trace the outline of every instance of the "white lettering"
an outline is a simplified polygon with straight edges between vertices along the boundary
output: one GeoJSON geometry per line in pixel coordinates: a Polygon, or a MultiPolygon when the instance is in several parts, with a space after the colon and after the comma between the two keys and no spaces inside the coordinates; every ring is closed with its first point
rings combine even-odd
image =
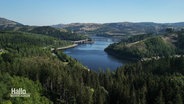
{"type": "Polygon", "coordinates": [[[27,93],[25,89],[21,88],[15,89],[17,88],[11,88],[11,92],[10,97],[30,97],[30,93],[27,93]]]}

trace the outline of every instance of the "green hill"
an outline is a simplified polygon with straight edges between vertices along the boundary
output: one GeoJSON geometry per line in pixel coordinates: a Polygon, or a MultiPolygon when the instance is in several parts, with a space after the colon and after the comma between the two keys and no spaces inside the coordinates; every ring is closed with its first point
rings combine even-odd
{"type": "Polygon", "coordinates": [[[59,39],[47,36],[37,34],[21,32],[4,31],[1,31],[0,34],[0,48],[7,49],[11,48],[14,49],[22,48],[25,47],[23,48],[36,47],[34,48],[38,47],[42,47],[43,49],[43,47],[47,48],[56,47],[60,47],[69,45],[72,43],[65,41],[63,41],[59,39]]]}
{"type": "Polygon", "coordinates": [[[159,36],[153,36],[155,37],[150,37],[145,39],[134,42],[129,43],[121,42],[113,44],[112,44],[105,49],[106,53],[107,51],[108,53],[121,58],[134,59],[148,58],[160,56],[160,57],[172,55],[176,53],[175,50],[175,46],[171,43],[170,42],[165,40],[163,37],[159,36]]]}
{"type": "Polygon", "coordinates": [[[88,38],[87,36],[79,34],[68,32],[64,32],[58,29],[48,26],[35,27],[31,27],[27,26],[29,27],[20,28],[19,31],[23,31],[31,33],[41,34],[43,35],[50,36],[61,39],[62,40],[72,40],[70,41],[82,40],[88,38]]]}

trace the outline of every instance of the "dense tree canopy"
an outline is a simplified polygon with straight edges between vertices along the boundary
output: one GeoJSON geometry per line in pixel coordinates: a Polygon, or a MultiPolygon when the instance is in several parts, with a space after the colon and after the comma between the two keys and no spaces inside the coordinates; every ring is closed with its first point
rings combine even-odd
{"type": "MultiPolygon", "coordinates": [[[[50,48],[45,48],[48,46],[56,47],[60,46],[64,46],[70,43],[53,38],[40,35],[24,33],[20,32],[0,32],[0,49],[2,49],[0,56],[0,97],[0,101],[6,104],[9,103],[32,103],[36,104],[43,103],[49,103],[53,102],[57,104],[139,104],[184,104],[184,58],[182,57],[177,58],[173,57],[162,58],[158,60],[140,61],[120,67],[115,71],[104,71],[94,72],[88,69],[75,60],[66,55],[61,51],[51,51],[50,48]],[[28,90],[31,94],[36,95],[29,98],[12,98],[8,95],[10,87],[23,87],[28,90]]],[[[156,41],[158,45],[162,44],[161,37],[157,38],[153,38],[156,40],[150,40],[143,44],[155,44],[154,42],[156,41]]]]}
{"type": "Polygon", "coordinates": [[[36,82],[34,82],[30,80],[27,78],[14,76],[10,76],[8,73],[4,73],[0,72],[0,102],[3,104],[48,104],[52,102],[44,96],[43,95],[43,89],[41,85],[38,81],[36,82]],[[30,93],[31,95],[30,97],[24,98],[19,97],[15,98],[16,97],[10,97],[11,89],[11,88],[15,88],[17,89],[21,88],[26,89],[26,93],[30,93]]]}

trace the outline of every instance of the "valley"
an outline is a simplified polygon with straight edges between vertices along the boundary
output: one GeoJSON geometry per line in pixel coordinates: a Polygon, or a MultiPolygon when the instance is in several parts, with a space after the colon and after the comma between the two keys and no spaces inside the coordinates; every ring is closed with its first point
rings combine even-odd
{"type": "Polygon", "coordinates": [[[3,18],[0,18],[0,89],[0,103],[7,104],[58,104],[140,104],[182,104],[184,101],[184,55],[184,38],[183,23],[160,23],[116,23],[94,24],[96,23],[84,24],[73,24],[49,26],[29,26],[3,18]],[[20,89],[18,88],[26,89],[31,95],[27,98],[15,97],[10,97],[10,88],[20,89]]]}

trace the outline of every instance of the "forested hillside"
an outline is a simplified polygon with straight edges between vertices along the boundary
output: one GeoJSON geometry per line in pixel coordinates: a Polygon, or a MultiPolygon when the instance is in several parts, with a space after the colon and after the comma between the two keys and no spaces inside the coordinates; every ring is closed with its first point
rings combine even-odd
{"type": "Polygon", "coordinates": [[[6,103],[18,103],[20,102],[34,104],[44,103],[69,104],[138,104],[136,103],[145,104],[183,104],[184,102],[184,76],[183,78],[184,70],[184,57],[176,58],[165,58],[158,60],[145,61],[127,65],[119,68],[115,71],[111,72],[108,70],[104,72],[103,71],[95,72],[89,70],[83,66],[78,62],[62,53],[62,51],[51,51],[47,46],[63,46],[68,44],[67,42],[58,40],[58,39],[42,35],[18,32],[0,32],[0,47],[1,45],[0,64],[1,68],[0,69],[0,85],[2,89],[0,89],[0,102],[6,103]],[[31,98],[13,98],[9,97],[10,89],[12,87],[22,87],[28,90],[31,94],[31,98]]]}
{"type": "Polygon", "coordinates": [[[147,39],[135,42],[126,44],[127,43],[122,42],[110,45],[107,49],[106,47],[106,51],[111,54],[116,55],[119,57],[124,58],[136,59],[147,58],[160,56],[161,57],[165,56],[174,55],[175,53],[175,48],[172,44],[168,43],[165,41],[160,37],[152,37],[147,39]]]}
{"type": "Polygon", "coordinates": [[[183,35],[184,37],[183,31],[180,31],[176,32],[172,32],[162,35],[142,35],[138,35],[128,38],[130,39],[124,40],[118,43],[112,44],[105,49],[106,52],[112,55],[116,56],[120,58],[124,58],[133,60],[137,60],[145,58],[162,57],[167,57],[172,56],[178,54],[183,54],[183,35]]]}
{"type": "Polygon", "coordinates": [[[88,37],[82,34],[70,33],[72,32],[67,31],[65,32],[55,28],[48,26],[35,27],[31,27],[27,26],[29,27],[24,27],[19,29],[19,31],[21,31],[33,33],[40,34],[48,36],[50,36],[61,39],[62,40],[72,40],[70,41],[82,40],[88,38],[88,37]]]}
{"type": "MultiPolygon", "coordinates": [[[[44,95],[54,102],[67,102],[70,100],[74,100],[78,98],[74,98],[78,96],[81,100],[84,96],[76,95],[74,96],[74,94],[82,89],[84,89],[84,93],[87,93],[92,90],[86,86],[84,84],[82,88],[81,88],[81,84],[80,82],[84,72],[88,72],[87,68],[86,68],[80,64],[76,61],[72,59],[60,52],[55,51],[51,52],[50,47],[58,47],[65,46],[72,43],[64,41],[51,37],[35,34],[26,33],[18,32],[1,32],[0,35],[0,45],[1,49],[0,60],[1,72],[8,72],[11,76],[14,75],[24,77],[26,77],[34,81],[39,81],[42,85],[44,90],[44,95]],[[72,88],[75,86],[76,90],[72,88]],[[71,89],[73,90],[71,93],[71,89]],[[71,74],[74,73],[76,74],[71,74]]],[[[6,98],[2,97],[1,101],[6,102],[6,98]]],[[[8,99],[12,102],[14,102],[14,98],[8,99]]],[[[22,99],[19,101],[25,101],[26,103],[26,99],[22,99]]],[[[30,99],[33,103],[34,104],[33,100],[30,99]]],[[[10,86],[8,87],[14,87],[12,86],[14,85],[10,86]]],[[[40,92],[35,92],[35,93],[39,93],[40,92]]],[[[7,88],[5,87],[5,89],[9,89],[7,88]]],[[[32,93],[33,95],[34,97],[34,93],[32,93]]],[[[38,99],[40,98],[36,98],[34,99],[38,99]]],[[[18,87],[21,87],[21,83],[20,86],[18,87]]]]}

